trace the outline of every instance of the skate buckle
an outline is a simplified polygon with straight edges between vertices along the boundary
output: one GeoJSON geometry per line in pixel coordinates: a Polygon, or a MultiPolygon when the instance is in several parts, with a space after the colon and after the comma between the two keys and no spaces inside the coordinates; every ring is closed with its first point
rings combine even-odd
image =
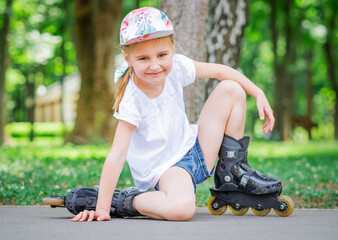
{"type": "Polygon", "coordinates": [[[244,187],[246,186],[248,181],[250,178],[249,176],[245,175],[243,175],[241,179],[240,184],[243,188],[244,187]]]}
{"type": "Polygon", "coordinates": [[[235,151],[226,151],[226,158],[235,158],[235,151]]]}

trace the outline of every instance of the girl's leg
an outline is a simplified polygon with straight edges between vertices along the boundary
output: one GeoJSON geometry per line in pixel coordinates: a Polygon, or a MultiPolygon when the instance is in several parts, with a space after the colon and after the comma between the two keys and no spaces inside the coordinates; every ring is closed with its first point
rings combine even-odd
{"type": "Polygon", "coordinates": [[[135,196],[133,203],[134,208],[143,215],[156,219],[161,219],[177,221],[185,221],[191,219],[195,211],[195,197],[193,181],[190,174],[184,169],[180,167],[171,167],[161,176],[159,183],[159,191],[148,192],[135,196]]]}
{"type": "Polygon", "coordinates": [[[198,139],[207,164],[208,170],[211,171],[215,164],[220,147],[224,134],[232,137],[236,139],[242,138],[244,132],[246,113],[246,94],[243,88],[238,83],[228,80],[226,80],[219,83],[209,97],[202,110],[198,120],[198,139]]]}

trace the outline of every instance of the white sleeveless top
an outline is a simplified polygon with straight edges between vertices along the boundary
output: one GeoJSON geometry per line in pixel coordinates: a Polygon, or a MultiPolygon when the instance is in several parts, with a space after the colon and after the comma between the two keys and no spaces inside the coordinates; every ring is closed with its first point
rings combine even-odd
{"type": "Polygon", "coordinates": [[[197,135],[197,125],[190,125],[186,116],[183,95],[183,87],[194,82],[196,73],[195,67],[192,60],[180,54],[175,54],[173,58],[173,63],[171,71],[166,77],[164,89],[160,95],[152,99],[148,98],[135,84],[132,77],[128,83],[124,95],[119,106],[119,112],[115,112],[114,115],[117,119],[123,120],[137,126],[132,136],[128,150],[127,159],[136,187],[143,191],[154,188],[162,174],[169,168],[180,160],[195,143],[197,135]]]}

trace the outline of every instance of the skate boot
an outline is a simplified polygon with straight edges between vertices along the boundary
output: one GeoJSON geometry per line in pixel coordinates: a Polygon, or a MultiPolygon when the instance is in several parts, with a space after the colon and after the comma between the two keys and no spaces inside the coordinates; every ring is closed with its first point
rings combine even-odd
{"type": "MultiPolygon", "coordinates": [[[[96,208],[98,193],[99,186],[97,185],[92,188],[86,187],[77,187],[73,189],[65,196],[52,195],[43,199],[43,205],[49,205],[53,208],[58,207],[65,207],[70,212],[75,215],[76,215],[82,211],[87,210],[95,210],[96,208]]],[[[111,204],[110,212],[110,216],[115,216],[116,209],[113,206],[113,204],[111,204]]],[[[119,195],[120,190],[115,190],[114,196],[119,195]]]]}
{"type": "Polygon", "coordinates": [[[144,192],[139,191],[136,187],[128,187],[119,192],[115,194],[115,192],[112,201],[112,205],[115,210],[114,216],[117,217],[125,217],[144,216],[138,212],[133,206],[132,204],[134,197],[144,192]]]}
{"type": "Polygon", "coordinates": [[[238,141],[230,137],[225,135],[223,139],[219,154],[219,160],[216,167],[215,178],[215,185],[217,189],[227,191],[240,191],[256,195],[272,193],[276,192],[280,193],[282,189],[281,181],[275,178],[267,176],[251,168],[250,167],[247,160],[247,150],[250,138],[248,137],[244,137],[238,141]]]}
{"type": "Polygon", "coordinates": [[[248,163],[247,156],[247,150],[250,138],[244,137],[237,141],[237,140],[225,135],[219,153],[219,160],[216,169],[214,178],[215,184],[215,188],[210,188],[211,196],[208,202],[208,208],[210,212],[216,215],[220,215],[224,213],[229,205],[231,212],[238,216],[245,215],[250,206],[255,215],[262,216],[266,216],[270,211],[272,207],[279,216],[285,217],[289,216],[294,210],[294,204],[291,198],[287,196],[281,196],[282,185],[280,180],[272,177],[267,176],[251,168],[248,163]]]}
{"type": "MultiPolygon", "coordinates": [[[[65,196],[52,195],[43,199],[43,205],[49,205],[53,208],[60,207],[65,207],[70,212],[75,215],[85,210],[95,210],[97,202],[99,188],[98,184],[92,188],[86,187],[77,187],[73,189],[65,196]]],[[[112,199],[110,211],[110,216],[119,218],[126,217],[139,216],[143,216],[132,206],[132,202],[135,196],[141,193],[138,189],[133,187],[129,187],[121,191],[116,189],[114,192],[112,199]]]]}

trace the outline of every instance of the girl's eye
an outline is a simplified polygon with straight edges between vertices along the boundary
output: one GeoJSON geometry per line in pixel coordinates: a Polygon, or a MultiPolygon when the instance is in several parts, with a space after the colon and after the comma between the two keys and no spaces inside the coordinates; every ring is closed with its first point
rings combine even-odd
{"type": "Polygon", "coordinates": [[[141,61],[145,61],[149,58],[145,57],[143,57],[138,59],[141,61]]]}
{"type": "Polygon", "coordinates": [[[165,53],[163,53],[158,56],[160,57],[164,57],[168,54],[165,53]]]}

